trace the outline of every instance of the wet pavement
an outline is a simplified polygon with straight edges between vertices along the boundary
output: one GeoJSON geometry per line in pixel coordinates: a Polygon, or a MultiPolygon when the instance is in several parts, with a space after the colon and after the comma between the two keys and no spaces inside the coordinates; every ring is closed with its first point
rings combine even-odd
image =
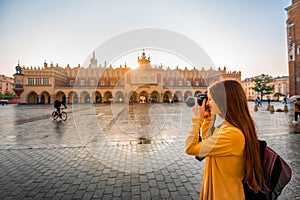
{"type": "MultiPolygon", "coordinates": [[[[0,107],[0,199],[199,199],[199,193],[204,162],[200,162],[184,153],[184,142],[190,125],[191,109],[182,104],[138,104],[132,105],[120,104],[102,105],[67,105],[68,121],[52,120],[51,114],[54,109],[51,105],[6,105],[0,107]]],[[[259,138],[266,140],[269,146],[279,153],[288,163],[291,167],[293,172],[292,180],[284,189],[279,199],[300,199],[299,176],[299,162],[300,125],[292,125],[293,115],[293,106],[289,106],[289,113],[279,112],[271,113],[267,111],[265,103],[257,112],[253,111],[253,103],[249,102],[249,106],[257,127],[259,138]]],[[[284,107],[282,103],[272,103],[276,109],[284,107]]]]}

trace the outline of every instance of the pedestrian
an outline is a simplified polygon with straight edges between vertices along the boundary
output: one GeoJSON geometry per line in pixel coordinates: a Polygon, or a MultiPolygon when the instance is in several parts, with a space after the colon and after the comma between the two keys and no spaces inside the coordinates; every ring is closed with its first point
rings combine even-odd
{"type": "Polygon", "coordinates": [[[257,100],[258,106],[262,106],[260,97],[257,97],[257,100]]]}
{"type": "Polygon", "coordinates": [[[284,103],[287,104],[287,97],[285,95],[284,99],[284,103]]]}
{"type": "Polygon", "coordinates": [[[270,100],[271,102],[270,98],[269,96],[267,100],[269,106],[270,104],[270,100]]]}
{"type": "Polygon", "coordinates": [[[298,122],[298,117],[300,114],[300,98],[296,98],[295,106],[294,115],[294,120],[292,122],[293,124],[297,124],[298,122]]]}
{"type": "Polygon", "coordinates": [[[254,123],[249,110],[246,97],[243,89],[239,82],[232,80],[224,80],[216,83],[209,87],[208,92],[208,101],[204,100],[201,107],[196,103],[192,110],[194,114],[191,120],[192,123],[185,144],[187,154],[206,159],[204,170],[201,190],[200,195],[200,200],[241,199],[245,199],[243,183],[248,185],[254,192],[264,191],[264,180],[260,157],[259,144],[254,123]],[[218,125],[213,123],[217,114],[223,121],[218,125]],[[213,132],[210,127],[215,126],[213,132]]]}

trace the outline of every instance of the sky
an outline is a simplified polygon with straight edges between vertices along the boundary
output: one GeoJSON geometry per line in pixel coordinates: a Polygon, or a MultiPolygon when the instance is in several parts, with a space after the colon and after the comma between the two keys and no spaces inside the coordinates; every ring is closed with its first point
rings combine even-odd
{"type": "MultiPolygon", "coordinates": [[[[290,5],[292,1],[274,0],[261,0],[257,1],[245,0],[192,0],[186,1],[180,0],[164,1],[154,0],[150,1],[134,0],[125,1],[121,0],[108,1],[100,0],[47,0],[43,1],[37,0],[0,0],[0,73],[11,77],[15,72],[15,67],[19,61],[21,66],[43,67],[44,61],[64,67],[68,64],[75,67],[79,64],[84,66],[94,50],[99,64],[104,65],[106,58],[105,51],[97,51],[101,45],[127,32],[143,29],[152,28],[168,31],[185,37],[202,48],[213,62],[214,68],[226,66],[228,71],[242,71],[242,79],[252,77],[263,73],[273,76],[288,75],[287,51],[285,22],[287,18],[285,8],[290,5]]],[[[192,54],[197,55],[197,51],[192,48],[181,55],[176,54],[170,49],[163,49],[164,54],[159,55],[158,46],[145,47],[145,53],[151,57],[151,64],[162,64],[167,66],[183,68],[187,65],[194,65],[193,61],[181,59],[187,55],[192,54]]],[[[131,49],[128,44],[127,54],[117,55],[112,63],[114,68],[125,63],[132,67],[137,65],[137,56],[141,54],[143,47],[138,47],[131,49]]],[[[159,40],[159,36],[153,38],[149,33],[149,41],[159,40]]],[[[131,39],[128,43],[135,43],[131,39]]],[[[208,66],[195,66],[199,68],[208,66]]],[[[114,49],[120,48],[114,45],[114,49]]]]}

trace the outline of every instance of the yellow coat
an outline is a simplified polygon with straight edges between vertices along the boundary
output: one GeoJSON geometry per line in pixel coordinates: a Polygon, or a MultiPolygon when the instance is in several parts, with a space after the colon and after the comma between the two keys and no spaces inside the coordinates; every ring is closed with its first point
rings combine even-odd
{"type": "Polygon", "coordinates": [[[226,126],[222,128],[217,128],[216,127],[211,137],[209,131],[209,125],[211,122],[210,118],[204,119],[196,116],[192,118],[192,124],[185,144],[186,148],[186,153],[190,155],[204,157],[206,156],[206,161],[203,176],[200,198],[202,200],[238,200],[244,200],[244,191],[242,183],[244,175],[243,155],[245,143],[244,136],[240,129],[232,126],[226,126]],[[201,127],[203,140],[200,143],[198,134],[201,127]]]}

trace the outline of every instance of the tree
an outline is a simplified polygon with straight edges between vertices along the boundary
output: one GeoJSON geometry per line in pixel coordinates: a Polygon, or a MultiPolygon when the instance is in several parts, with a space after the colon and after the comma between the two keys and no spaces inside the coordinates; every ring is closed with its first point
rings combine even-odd
{"type": "Polygon", "coordinates": [[[281,96],[285,96],[285,95],[279,92],[278,92],[273,95],[273,96],[277,97],[277,101],[279,101],[279,99],[281,96]]]}
{"type": "Polygon", "coordinates": [[[16,98],[16,95],[12,92],[6,91],[4,94],[0,93],[0,99],[8,99],[8,100],[16,98]]]}
{"type": "Polygon", "coordinates": [[[263,96],[267,94],[271,94],[272,93],[274,89],[274,85],[269,84],[273,82],[273,80],[270,76],[263,74],[261,76],[254,79],[255,85],[252,89],[260,94],[260,98],[263,99],[263,96]]]}

